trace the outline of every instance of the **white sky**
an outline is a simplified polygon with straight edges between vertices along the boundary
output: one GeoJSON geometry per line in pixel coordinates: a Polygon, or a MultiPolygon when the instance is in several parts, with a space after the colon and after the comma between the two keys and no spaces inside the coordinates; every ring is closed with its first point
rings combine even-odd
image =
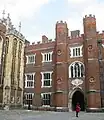
{"type": "Polygon", "coordinates": [[[68,24],[71,29],[75,29],[77,28],[81,30],[81,32],[83,31],[83,27],[82,24],[83,26],[82,20],[85,15],[89,15],[90,14],[95,15],[97,23],[97,30],[101,32],[104,28],[104,24],[103,20],[104,22],[104,17],[103,13],[104,9],[104,0],[68,0],[70,5],[74,5],[73,6],[76,10],[74,11],[76,11],[73,16],[73,17],[68,19],[68,24]]]}
{"type": "MultiPolygon", "coordinates": [[[[36,31],[37,31],[37,27],[36,29],[35,24],[36,23],[32,24],[29,22],[33,19],[37,19],[36,17],[40,10],[43,6],[49,4],[50,2],[51,1],[57,2],[58,1],[60,2],[64,0],[1,0],[0,1],[0,17],[2,17],[2,12],[5,8],[5,10],[8,14],[9,12],[13,23],[16,27],[18,30],[18,25],[21,20],[22,25],[22,29],[21,27],[22,32],[26,37],[29,41],[34,42],[34,40],[39,41],[40,41],[41,38],[40,33],[34,34],[36,33],[31,33],[31,31],[29,30],[36,31]],[[30,28],[32,29],[29,29],[30,28]]],[[[81,30],[81,34],[83,31],[83,23],[82,21],[85,14],[94,14],[96,16],[97,20],[97,27],[99,31],[103,30],[104,22],[104,17],[103,13],[104,9],[104,0],[65,0],[63,1],[67,1],[69,5],[69,16],[71,12],[71,17],[67,16],[67,22],[70,30],[74,30],[78,29],[81,30]]],[[[51,32],[51,30],[49,29],[53,29],[54,31],[54,28],[50,28],[50,27],[50,25],[48,29],[47,27],[47,31],[51,32]]],[[[41,31],[42,28],[40,27],[39,31],[41,31]]],[[[55,35],[54,37],[52,32],[53,39],[55,38],[55,35]]],[[[53,21],[54,24],[57,21],[53,21]]],[[[49,16],[46,17],[49,18],[49,16]]],[[[64,7],[63,9],[65,9],[64,7]]],[[[54,12],[53,14],[55,14],[54,12]]]]}

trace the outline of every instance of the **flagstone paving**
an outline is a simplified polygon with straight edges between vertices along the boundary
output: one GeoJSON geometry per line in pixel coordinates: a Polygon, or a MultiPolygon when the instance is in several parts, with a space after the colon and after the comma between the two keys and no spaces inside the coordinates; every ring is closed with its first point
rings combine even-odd
{"type": "Polygon", "coordinates": [[[34,111],[20,110],[16,110],[2,111],[1,109],[0,114],[0,120],[104,120],[104,113],[90,113],[80,112],[80,113],[78,118],[75,117],[75,112],[50,112],[38,111],[34,111]]]}

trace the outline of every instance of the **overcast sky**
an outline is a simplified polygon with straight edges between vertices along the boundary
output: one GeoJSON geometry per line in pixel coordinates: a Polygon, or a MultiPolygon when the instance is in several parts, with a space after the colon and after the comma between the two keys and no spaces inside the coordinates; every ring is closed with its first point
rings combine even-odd
{"type": "Polygon", "coordinates": [[[68,23],[69,31],[78,29],[82,31],[80,32],[83,33],[83,26],[82,28],[83,22],[83,17],[87,14],[93,14],[96,16],[97,20],[97,30],[100,31],[104,30],[104,0],[0,0],[0,17],[2,17],[2,12],[5,8],[6,13],[5,16],[7,16],[7,13],[10,13],[11,18],[14,25],[18,30],[18,25],[21,20],[22,27],[21,30],[22,33],[26,38],[28,40],[31,42],[34,42],[41,41],[41,36],[45,34],[49,39],[54,39],[55,37],[55,26],[56,22],[62,20],[67,22],[68,23]]]}

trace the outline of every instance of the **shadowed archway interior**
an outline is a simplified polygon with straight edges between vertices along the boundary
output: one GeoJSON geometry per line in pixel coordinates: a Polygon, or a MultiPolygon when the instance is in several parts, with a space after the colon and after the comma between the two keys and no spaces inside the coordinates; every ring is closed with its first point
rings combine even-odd
{"type": "Polygon", "coordinates": [[[78,91],[77,91],[73,94],[72,99],[72,110],[75,110],[76,104],[79,103],[81,108],[81,111],[84,111],[85,109],[84,95],[82,92],[78,91]]]}

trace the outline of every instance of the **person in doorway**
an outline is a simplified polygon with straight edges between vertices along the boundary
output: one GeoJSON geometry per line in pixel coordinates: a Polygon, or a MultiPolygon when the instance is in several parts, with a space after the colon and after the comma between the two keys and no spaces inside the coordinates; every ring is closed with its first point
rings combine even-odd
{"type": "Polygon", "coordinates": [[[77,103],[76,108],[76,117],[78,117],[78,113],[79,113],[81,108],[80,107],[79,103],[77,103]]]}

